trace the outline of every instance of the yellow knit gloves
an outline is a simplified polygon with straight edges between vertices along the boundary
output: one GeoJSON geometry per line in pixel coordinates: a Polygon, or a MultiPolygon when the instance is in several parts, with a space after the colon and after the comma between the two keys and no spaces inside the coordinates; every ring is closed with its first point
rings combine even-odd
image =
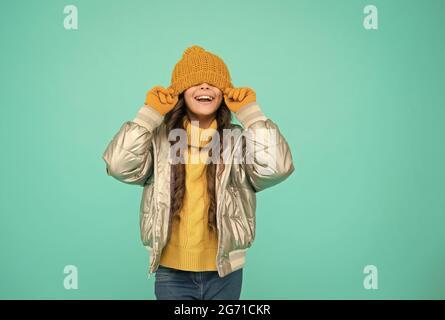
{"type": "Polygon", "coordinates": [[[225,102],[228,107],[232,112],[236,112],[242,107],[252,102],[256,101],[256,95],[254,91],[250,88],[246,87],[234,88],[229,87],[224,90],[224,98],[225,102]]]}
{"type": "Polygon", "coordinates": [[[174,108],[178,100],[178,95],[174,94],[174,90],[170,87],[169,88],[165,88],[161,86],[156,86],[148,91],[146,98],[145,105],[153,108],[157,111],[162,115],[164,115],[174,108]]]}
{"type": "MultiPolygon", "coordinates": [[[[164,115],[174,108],[178,100],[178,96],[172,87],[165,88],[161,86],[156,86],[148,91],[146,98],[145,105],[152,107],[162,115],[164,115]]],[[[236,112],[244,106],[248,104],[256,101],[256,94],[253,89],[246,87],[232,88],[234,87],[227,87],[224,91],[224,99],[227,106],[232,112],[236,112]]]]}

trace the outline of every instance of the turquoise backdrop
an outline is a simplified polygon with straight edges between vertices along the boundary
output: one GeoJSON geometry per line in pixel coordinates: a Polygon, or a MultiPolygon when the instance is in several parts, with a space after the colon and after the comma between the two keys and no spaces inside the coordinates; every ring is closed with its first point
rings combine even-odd
{"type": "Polygon", "coordinates": [[[257,237],[247,256],[241,299],[445,299],[445,283],[444,106],[444,1],[373,0],[303,1],[248,0],[206,1],[104,1],[36,1],[1,1],[0,22],[0,82],[1,178],[0,187],[0,299],[154,299],[154,278],[147,279],[148,255],[139,238],[139,206],[142,188],[121,183],[106,175],[102,152],[124,121],[133,119],[152,85],[169,85],[171,72],[186,47],[197,44],[221,56],[229,67],[235,85],[253,87],[264,113],[279,125],[292,150],[296,171],[287,181],[258,194],[257,237]],[[363,8],[370,3],[378,8],[378,30],[365,30],[363,8]],[[78,30],[64,29],[64,6],[72,4],[78,8],[78,30]],[[378,268],[378,289],[366,290],[363,284],[367,264],[378,268]],[[78,290],[66,290],[64,266],[75,265],[78,271],[78,290]]]}

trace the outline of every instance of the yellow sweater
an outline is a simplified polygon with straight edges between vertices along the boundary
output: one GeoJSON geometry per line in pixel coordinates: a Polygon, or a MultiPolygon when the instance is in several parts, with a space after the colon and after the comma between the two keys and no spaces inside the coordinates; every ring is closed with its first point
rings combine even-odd
{"type": "MultiPolygon", "coordinates": [[[[175,219],[172,220],[172,232],[170,240],[163,249],[160,261],[161,265],[177,269],[191,271],[216,271],[216,260],[218,241],[217,233],[208,229],[208,213],[209,201],[207,190],[205,167],[205,163],[201,160],[191,163],[192,148],[199,158],[198,145],[204,146],[208,143],[209,139],[199,141],[204,138],[203,134],[213,133],[217,127],[216,119],[213,121],[208,129],[203,129],[190,123],[187,117],[184,117],[183,122],[187,131],[189,148],[188,151],[190,161],[186,162],[185,167],[186,174],[185,183],[186,189],[184,197],[183,206],[179,214],[181,218],[179,222],[175,219]]],[[[201,151],[204,160],[208,151],[201,151]]]]}

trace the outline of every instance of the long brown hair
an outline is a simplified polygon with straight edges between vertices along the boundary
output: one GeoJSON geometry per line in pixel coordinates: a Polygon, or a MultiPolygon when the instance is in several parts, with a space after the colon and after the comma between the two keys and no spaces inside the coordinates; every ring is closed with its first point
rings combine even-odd
{"type": "MultiPolygon", "coordinates": [[[[220,162],[222,165],[216,174],[217,164],[212,162],[205,165],[208,197],[210,201],[208,211],[208,228],[216,232],[216,178],[221,179],[221,175],[224,170],[225,165],[222,159],[223,137],[223,129],[228,129],[232,119],[232,115],[225,103],[224,98],[216,112],[217,129],[219,136],[220,154],[220,162]]],[[[168,236],[167,243],[170,238],[171,232],[172,219],[180,219],[180,213],[183,203],[185,192],[185,163],[181,161],[175,164],[170,164],[171,168],[170,197],[170,212],[168,236]]],[[[178,96],[178,102],[172,110],[166,114],[163,121],[166,125],[167,131],[167,137],[172,129],[185,129],[182,120],[184,116],[188,117],[187,108],[183,93],[178,96]]],[[[170,145],[174,144],[177,141],[170,141],[170,145]]],[[[208,155],[211,156],[211,148],[208,155]]]]}

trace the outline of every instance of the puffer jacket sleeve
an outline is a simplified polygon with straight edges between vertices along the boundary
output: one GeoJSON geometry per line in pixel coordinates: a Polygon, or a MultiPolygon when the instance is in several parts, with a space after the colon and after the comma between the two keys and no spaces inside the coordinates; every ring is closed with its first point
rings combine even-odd
{"type": "Polygon", "coordinates": [[[106,164],[106,173],[118,180],[125,183],[143,186],[147,180],[153,173],[153,159],[152,140],[155,134],[155,130],[162,122],[163,116],[151,107],[144,105],[139,110],[135,118],[131,121],[126,121],[112,139],[109,143],[104,152],[102,157],[106,164]]]}
{"type": "Polygon", "coordinates": [[[235,115],[244,128],[243,133],[243,149],[242,166],[250,183],[255,191],[258,192],[282,182],[294,172],[294,166],[291,151],[286,140],[275,123],[264,115],[256,101],[241,108],[235,115]]]}

